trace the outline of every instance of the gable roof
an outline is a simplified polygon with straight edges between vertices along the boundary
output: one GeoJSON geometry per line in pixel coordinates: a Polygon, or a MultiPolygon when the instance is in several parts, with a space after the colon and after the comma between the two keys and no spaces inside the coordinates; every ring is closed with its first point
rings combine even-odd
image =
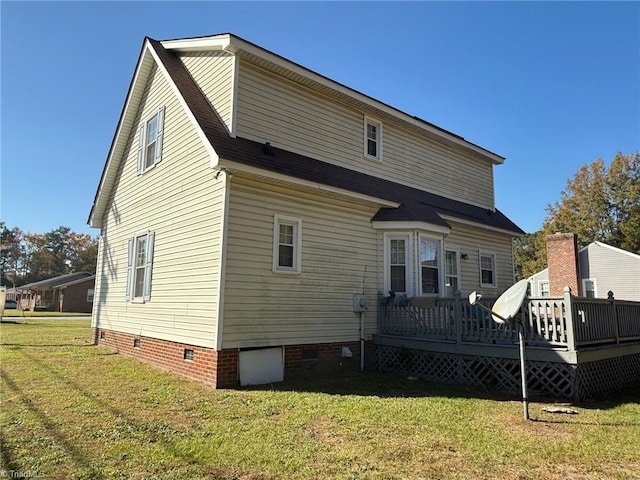
{"type": "Polygon", "coordinates": [[[91,277],[95,278],[95,276],[88,272],[76,272],[58,276],[24,285],[17,287],[21,290],[45,290],[69,286],[71,284],[78,283],[78,281],[86,281],[91,277]]]}
{"type": "MultiPolygon", "coordinates": [[[[136,113],[129,110],[137,110],[141,94],[150,70],[150,62],[154,61],[162,71],[190,117],[202,139],[220,168],[253,168],[268,172],[378,199],[384,200],[383,205],[392,205],[399,208],[382,208],[372,220],[377,221],[422,221],[444,227],[450,226],[442,216],[448,216],[503,231],[515,235],[524,234],[522,230],[498,210],[490,210],[444,197],[315,159],[310,157],[231,135],[178,56],[165,48],[161,42],[146,37],[140,58],[100,183],[89,218],[89,225],[100,228],[110,191],[116,178],[117,168],[136,113]]],[[[224,39],[218,36],[213,38],[220,42],[224,39]]]]}
{"type": "MultiPolygon", "coordinates": [[[[591,247],[601,247],[610,251],[626,255],[636,260],[640,260],[640,255],[625,250],[617,247],[615,247],[599,241],[594,241],[578,250],[578,255],[580,255],[587,251],[591,247]]],[[[536,277],[542,275],[547,275],[548,267],[535,273],[528,278],[529,281],[532,281],[536,277]]]]}
{"type": "Polygon", "coordinates": [[[614,246],[609,245],[605,243],[597,241],[595,241],[578,250],[578,253],[582,253],[584,251],[588,250],[589,247],[595,246],[604,248],[622,254],[628,255],[637,260],[640,260],[640,255],[628,251],[614,246]]]}

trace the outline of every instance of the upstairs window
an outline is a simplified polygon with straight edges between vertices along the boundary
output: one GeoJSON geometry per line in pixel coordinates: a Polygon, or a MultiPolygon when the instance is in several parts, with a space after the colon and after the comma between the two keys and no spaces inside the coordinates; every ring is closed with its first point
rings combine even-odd
{"type": "Polygon", "coordinates": [[[379,122],[365,116],[364,123],[364,153],[366,157],[373,158],[380,160],[382,159],[382,124],[379,122]]]}
{"type": "Polygon", "coordinates": [[[287,217],[279,215],[275,215],[274,221],[273,260],[273,268],[274,272],[301,273],[301,240],[302,220],[297,218],[287,217]]]}
{"type": "Polygon", "coordinates": [[[496,287],[497,285],[495,262],[495,255],[487,253],[480,252],[480,279],[481,287],[496,287]]]}
{"type": "Polygon", "coordinates": [[[150,169],[160,162],[162,157],[164,118],[164,107],[160,107],[155,114],[140,126],[138,152],[137,169],[139,175],[150,169]]]}
{"type": "Polygon", "coordinates": [[[128,241],[128,264],[127,273],[126,300],[131,300],[135,302],[142,302],[150,300],[154,242],[155,236],[153,232],[130,238],[128,241]]]}

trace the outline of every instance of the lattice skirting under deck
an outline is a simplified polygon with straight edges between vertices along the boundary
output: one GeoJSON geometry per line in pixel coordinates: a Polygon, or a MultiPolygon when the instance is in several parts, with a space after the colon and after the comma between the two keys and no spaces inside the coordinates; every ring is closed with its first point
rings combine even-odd
{"type": "MultiPolygon", "coordinates": [[[[519,360],[491,357],[469,356],[395,347],[376,345],[376,364],[379,371],[415,376],[440,382],[467,385],[489,390],[513,394],[518,394],[521,390],[520,365],[519,360]]],[[[577,365],[549,362],[527,361],[528,388],[530,397],[548,397],[577,400],[581,400],[640,383],[640,354],[636,354],[577,365]]]]}

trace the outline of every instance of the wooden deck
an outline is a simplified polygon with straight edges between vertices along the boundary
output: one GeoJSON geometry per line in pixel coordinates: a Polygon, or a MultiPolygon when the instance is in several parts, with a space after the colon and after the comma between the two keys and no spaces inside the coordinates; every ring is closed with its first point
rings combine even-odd
{"type": "MultiPolygon", "coordinates": [[[[568,291],[561,297],[527,298],[520,313],[525,328],[530,390],[541,395],[580,399],[640,383],[640,303],[634,302],[575,297],[568,291]]],[[[386,371],[395,371],[452,383],[466,383],[490,389],[517,391],[519,386],[517,325],[502,325],[493,321],[488,314],[470,304],[459,295],[455,298],[421,299],[379,298],[379,332],[374,339],[378,369],[386,371]]],[[[494,302],[482,299],[488,307],[494,302]]]]}

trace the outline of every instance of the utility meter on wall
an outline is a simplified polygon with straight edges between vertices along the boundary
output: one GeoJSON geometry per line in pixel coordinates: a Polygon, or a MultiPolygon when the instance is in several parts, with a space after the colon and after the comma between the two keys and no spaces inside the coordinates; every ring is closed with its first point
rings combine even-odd
{"type": "Polygon", "coordinates": [[[356,312],[362,312],[366,310],[367,306],[366,294],[358,293],[357,294],[353,294],[353,311],[356,312]]]}

